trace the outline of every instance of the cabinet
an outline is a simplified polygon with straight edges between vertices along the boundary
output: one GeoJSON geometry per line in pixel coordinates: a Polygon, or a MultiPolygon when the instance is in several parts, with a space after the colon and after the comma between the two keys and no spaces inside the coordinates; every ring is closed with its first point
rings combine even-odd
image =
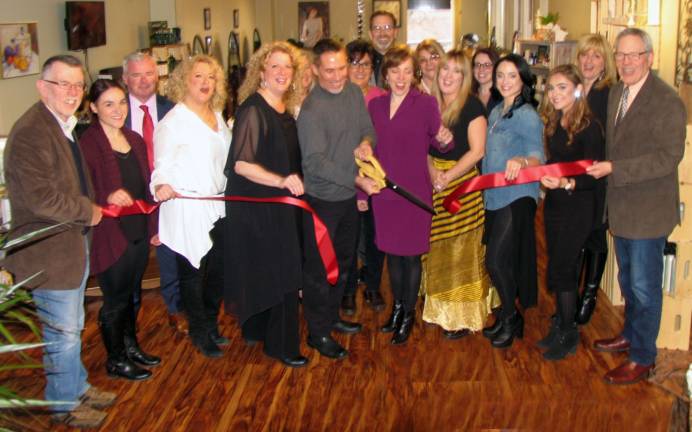
{"type": "Polygon", "coordinates": [[[573,62],[576,52],[577,41],[570,41],[554,42],[539,40],[519,40],[517,46],[516,53],[523,56],[528,63],[537,80],[536,85],[536,97],[541,101],[545,88],[545,84],[546,78],[550,70],[556,66],[573,62]]]}

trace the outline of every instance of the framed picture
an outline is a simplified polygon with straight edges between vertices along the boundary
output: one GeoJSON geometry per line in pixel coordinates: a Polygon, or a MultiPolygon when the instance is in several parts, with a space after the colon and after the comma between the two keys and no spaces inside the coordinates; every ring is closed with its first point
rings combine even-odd
{"type": "Polygon", "coordinates": [[[37,26],[37,22],[20,23],[0,24],[0,52],[1,60],[0,67],[3,79],[38,74],[40,70],[37,26]]]}
{"type": "Polygon", "coordinates": [[[312,48],[320,39],[329,37],[329,2],[325,1],[320,1],[316,2],[298,2],[298,11],[299,21],[298,25],[299,33],[299,38],[305,48],[312,48]]]}
{"type": "Polygon", "coordinates": [[[204,8],[203,11],[204,25],[204,29],[206,30],[210,30],[211,28],[211,13],[210,8],[204,8]]]}
{"type": "Polygon", "coordinates": [[[235,29],[239,28],[239,9],[234,9],[233,12],[233,28],[235,29]]]}
{"type": "Polygon", "coordinates": [[[384,11],[392,13],[396,19],[396,23],[397,27],[401,26],[401,0],[373,0],[373,11],[384,11]]]}

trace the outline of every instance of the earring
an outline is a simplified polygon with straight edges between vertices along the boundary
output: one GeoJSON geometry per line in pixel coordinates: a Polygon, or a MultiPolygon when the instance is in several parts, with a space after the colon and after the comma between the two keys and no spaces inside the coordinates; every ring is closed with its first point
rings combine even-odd
{"type": "Polygon", "coordinates": [[[266,81],[262,80],[264,81],[261,81],[260,85],[262,88],[266,88],[267,84],[266,81]]]}
{"type": "Polygon", "coordinates": [[[577,89],[574,92],[574,96],[577,100],[578,99],[581,97],[581,90],[577,89]]]}

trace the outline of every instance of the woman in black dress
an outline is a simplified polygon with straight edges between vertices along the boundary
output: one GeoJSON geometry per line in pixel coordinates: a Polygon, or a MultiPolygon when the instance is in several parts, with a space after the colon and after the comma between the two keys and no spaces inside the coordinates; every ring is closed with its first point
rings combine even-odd
{"type": "MultiPolygon", "coordinates": [[[[543,176],[540,182],[547,190],[544,208],[544,222],[548,256],[547,279],[548,286],[556,295],[556,315],[552,318],[549,334],[537,344],[546,350],[543,356],[548,360],[558,360],[576,352],[579,336],[575,319],[578,291],[578,269],[581,249],[591,232],[595,222],[595,180],[586,174],[573,177],[543,176]]],[[[542,112],[545,127],[544,131],[548,163],[566,162],[588,159],[601,160],[604,155],[603,133],[600,124],[594,120],[583,95],[584,87],[577,69],[574,65],[562,65],[555,68],[549,73],[547,81],[547,101],[542,112]]]]}
{"type": "MultiPolygon", "coordinates": [[[[617,81],[616,70],[610,45],[604,37],[598,34],[589,34],[584,36],[579,40],[577,48],[577,66],[583,79],[584,93],[588,104],[595,118],[605,131],[608,98],[610,87],[617,81]]],[[[605,266],[608,251],[606,237],[607,225],[600,216],[594,225],[593,230],[584,247],[584,255],[582,271],[584,283],[584,288],[577,312],[577,323],[586,324],[590,319],[596,304],[596,297],[605,266]]],[[[601,179],[596,182],[596,212],[599,216],[604,214],[605,200],[605,179],[601,179]]]]}
{"type": "MultiPolygon", "coordinates": [[[[308,359],[300,355],[298,324],[298,293],[302,279],[302,251],[300,243],[300,210],[288,205],[275,203],[228,202],[227,207],[226,267],[225,302],[227,310],[236,316],[242,328],[243,337],[249,344],[264,342],[264,353],[290,367],[299,367],[307,364],[308,359]]],[[[301,78],[296,76],[297,54],[294,48],[282,41],[263,46],[249,61],[246,80],[239,90],[239,105],[233,130],[233,138],[225,170],[228,180],[226,194],[265,198],[272,197],[298,196],[304,193],[300,172],[301,162],[295,122],[291,109],[297,105],[295,99],[300,93],[301,78]]]]}

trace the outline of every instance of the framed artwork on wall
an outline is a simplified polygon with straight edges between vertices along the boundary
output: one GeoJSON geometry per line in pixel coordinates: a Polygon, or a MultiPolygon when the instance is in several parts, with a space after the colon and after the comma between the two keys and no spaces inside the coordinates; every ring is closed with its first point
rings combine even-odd
{"type": "Polygon", "coordinates": [[[37,26],[37,22],[26,22],[24,23],[16,23],[0,24],[0,56],[1,60],[0,67],[3,79],[38,74],[40,70],[37,26]]]}
{"type": "Polygon", "coordinates": [[[401,0],[373,0],[373,11],[384,11],[392,13],[396,19],[397,27],[401,27],[401,0]]]}
{"type": "Polygon", "coordinates": [[[211,13],[210,8],[205,8],[203,9],[204,29],[206,30],[210,30],[211,28],[211,13]]]}
{"type": "Polygon", "coordinates": [[[233,12],[233,28],[235,29],[239,28],[239,9],[234,9],[233,12]]]}
{"type": "Polygon", "coordinates": [[[305,48],[312,48],[320,39],[329,37],[329,2],[325,1],[320,1],[316,2],[298,2],[298,13],[299,21],[298,25],[299,33],[299,40],[303,43],[305,48]]]}

